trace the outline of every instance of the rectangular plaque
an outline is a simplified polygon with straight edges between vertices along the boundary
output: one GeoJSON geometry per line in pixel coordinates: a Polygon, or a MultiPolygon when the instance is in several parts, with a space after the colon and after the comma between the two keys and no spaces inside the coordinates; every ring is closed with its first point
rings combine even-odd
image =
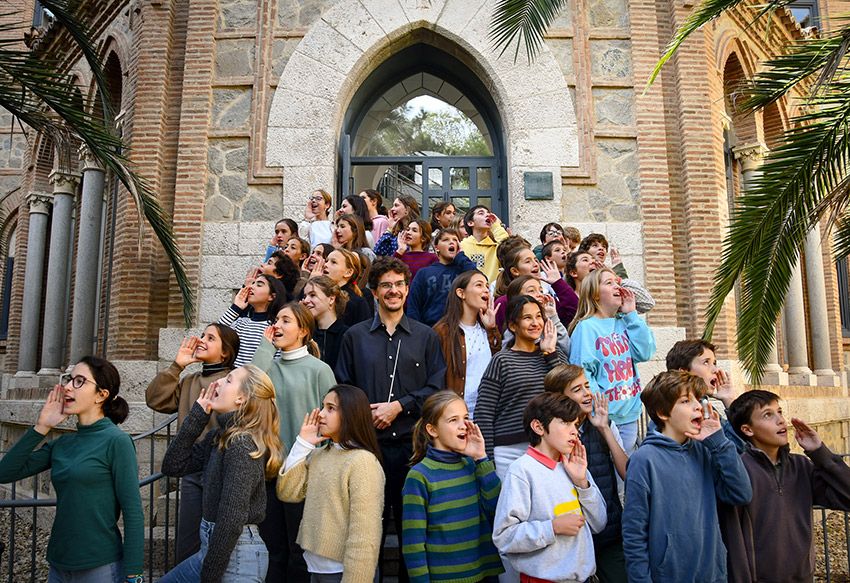
{"type": "Polygon", "coordinates": [[[553,183],[553,176],[552,172],[524,172],[524,198],[527,200],[554,200],[553,183]]]}

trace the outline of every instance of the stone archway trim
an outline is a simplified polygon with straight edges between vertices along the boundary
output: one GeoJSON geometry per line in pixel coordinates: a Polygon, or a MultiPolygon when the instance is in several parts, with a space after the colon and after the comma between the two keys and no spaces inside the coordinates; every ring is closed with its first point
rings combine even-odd
{"type": "Polygon", "coordinates": [[[500,57],[491,47],[487,29],[495,2],[491,0],[341,0],[328,10],[299,43],[283,72],[270,109],[267,143],[267,166],[282,167],[284,214],[298,216],[308,192],[318,187],[334,189],[339,130],[347,104],[361,82],[391,53],[405,47],[405,39],[420,28],[433,32],[474,64],[493,95],[502,119],[508,169],[508,201],[512,219],[520,228],[523,223],[535,224],[545,217],[561,216],[561,167],[578,167],[579,159],[576,117],[571,96],[556,58],[545,45],[532,64],[522,59],[514,62],[511,54],[500,57]],[[523,201],[523,176],[525,171],[550,171],[553,176],[554,201],[523,201]]]}

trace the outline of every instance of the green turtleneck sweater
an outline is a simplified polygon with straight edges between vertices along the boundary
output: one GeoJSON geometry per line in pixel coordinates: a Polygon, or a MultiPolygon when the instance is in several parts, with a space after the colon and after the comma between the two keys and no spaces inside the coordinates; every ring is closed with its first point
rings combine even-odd
{"type": "Polygon", "coordinates": [[[62,570],[75,571],[91,569],[121,560],[127,574],[143,573],[144,520],[139,489],[138,469],[134,445],[129,435],[120,429],[107,417],[89,425],[77,425],[77,431],[48,442],[41,448],[35,449],[45,438],[31,427],[0,461],[0,484],[17,481],[49,469],[57,498],[57,508],[47,551],[47,559],[50,565],[62,570]],[[124,534],[123,544],[117,521],[123,512],[124,534]]]}

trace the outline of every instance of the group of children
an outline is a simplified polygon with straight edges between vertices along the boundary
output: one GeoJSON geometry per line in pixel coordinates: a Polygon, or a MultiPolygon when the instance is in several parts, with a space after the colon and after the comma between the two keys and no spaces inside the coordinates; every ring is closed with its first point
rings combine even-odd
{"type": "MultiPolygon", "coordinates": [[[[788,430],[777,395],[757,389],[738,395],[716,363],[715,346],[703,341],[679,341],[667,356],[667,369],[643,386],[636,365],[655,354],[655,336],[640,315],[655,306],[651,294],[629,276],[606,237],[548,223],[540,233],[540,246],[508,231],[488,208],[476,205],[461,216],[452,204],[441,202],[424,222],[416,199],[399,195],[387,212],[377,190],[346,198],[331,221],[331,195],[317,190],[309,198],[303,223],[279,220],[262,265],[249,273],[227,312],[199,336],[184,339],[172,364],[153,379],[145,392],[149,407],[164,413],[178,412],[180,428],[163,461],[163,473],[182,477],[177,545],[179,564],[163,581],[367,582],[382,576],[389,518],[395,522],[402,557],[399,581],[517,581],[801,581],[813,578],[811,505],[850,510],[850,470],[801,419],[790,422],[806,457],[789,453],[788,430]],[[640,445],[638,427],[643,411],[652,420],[640,445]]],[[[53,392],[33,434],[0,461],[0,479],[10,480],[50,466],[48,453],[30,451],[68,412],[77,414],[82,427],[105,416],[103,408],[117,393],[118,381],[99,380],[91,364],[81,363],[79,373],[53,392]]],[[[136,571],[140,554],[126,547],[124,555],[136,571]]]]}

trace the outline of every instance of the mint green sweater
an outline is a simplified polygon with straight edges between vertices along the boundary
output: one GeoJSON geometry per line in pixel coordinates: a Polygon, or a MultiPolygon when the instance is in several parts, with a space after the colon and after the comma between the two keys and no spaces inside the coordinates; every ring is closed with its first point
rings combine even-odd
{"type": "Polygon", "coordinates": [[[329,389],[337,383],[332,370],[326,363],[306,353],[298,358],[287,360],[285,354],[278,360],[274,360],[276,349],[267,339],[263,338],[256,352],[252,363],[269,375],[273,383],[280,417],[280,437],[283,443],[285,457],[303,425],[304,416],[315,408],[321,408],[322,400],[329,389]]]}
{"type": "Polygon", "coordinates": [[[107,417],[89,425],[77,425],[77,432],[63,435],[35,450],[45,437],[31,427],[0,461],[0,484],[17,481],[49,469],[57,498],[57,508],[47,549],[47,559],[50,565],[62,570],[73,571],[87,570],[122,560],[126,574],[143,573],[144,520],[140,497],[137,460],[134,445],[129,435],[120,429],[107,417]],[[123,513],[124,533],[123,545],[117,521],[123,513]]]}

